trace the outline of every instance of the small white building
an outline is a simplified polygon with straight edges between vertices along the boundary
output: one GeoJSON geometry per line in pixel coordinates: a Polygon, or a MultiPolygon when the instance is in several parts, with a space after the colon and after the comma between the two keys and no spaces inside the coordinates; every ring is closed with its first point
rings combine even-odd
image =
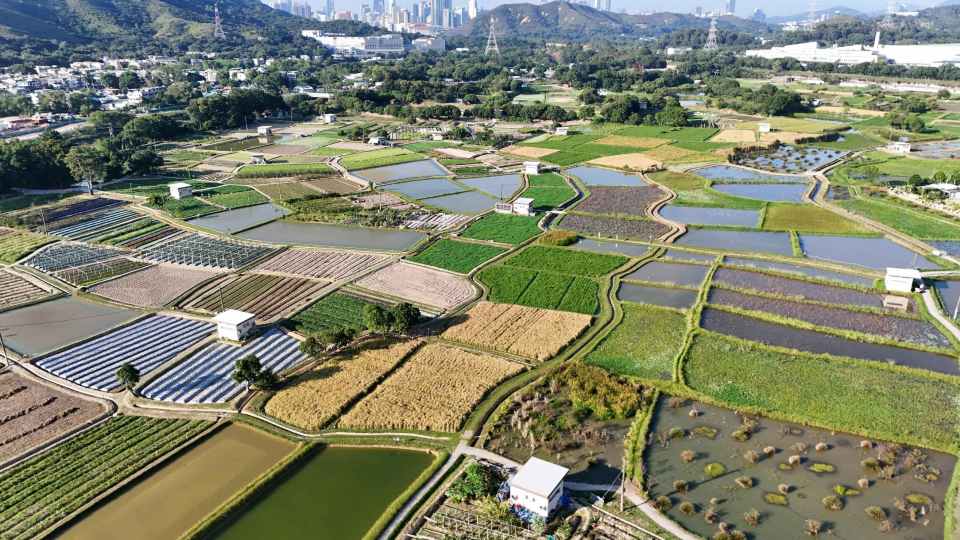
{"type": "Polygon", "coordinates": [[[265,137],[269,137],[273,135],[272,126],[261,126],[257,128],[257,132],[258,136],[265,137]]]}
{"type": "Polygon", "coordinates": [[[894,142],[890,142],[885,148],[886,152],[895,154],[908,155],[911,153],[912,149],[911,143],[903,141],[898,141],[894,142]]]}
{"type": "Polygon", "coordinates": [[[377,136],[369,137],[368,144],[373,145],[379,146],[384,144],[384,141],[383,137],[377,136]]]}
{"type": "Polygon", "coordinates": [[[770,133],[772,130],[771,124],[766,122],[762,122],[757,124],[759,134],[760,133],[770,133]]]}
{"type": "Polygon", "coordinates": [[[545,519],[556,509],[559,504],[563,491],[564,480],[569,471],[567,468],[557,465],[535,457],[531,457],[508,482],[510,489],[510,504],[520,506],[545,519]]]}
{"type": "Polygon", "coordinates": [[[267,162],[264,154],[260,153],[251,154],[251,164],[258,165],[266,164],[267,162]]]}
{"type": "Polygon", "coordinates": [[[569,135],[569,128],[565,126],[558,126],[555,131],[555,135],[560,136],[565,136],[569,135]]]}
{"type": "Polygon", "coordinates": [[[939,191],[945,194],[947,198],[953,201],[960,201],[960,185],[958,185],[947,183],[936,183],[934,184],[929,184],[920,188],[924,191],[933,190],[939,191]]]}
{"type": "Polygon", "coordinates": [[[172,183],[168,185],[170,197],[177,200],[190,197],[192,196],[192,187],[189,183],[182,182],[172,183]]]}
{"type": "Polygon", "coordinates": [[[533,161],[528,161],[523,163],[524,171],[525,175],[536,175],[540,174],[540,169],[541,163],[533,161]]]}
{"type": "Polygon", "coordinates": [[[323,115],[323,123],[326,124],[333,124],[337,122],[337,114],[328,113],[323,115]]]}
{"type": "Polygon", "coordinates": [[[513,213],[517,215],[530,216],[534,215],[533,204],[535,199],[522,197],[517,199],[513,203],[513,213]]]}
{"type": "Polygon", "coordinates": [[[217,324],[218,335],[220,339],[238,342],[244,341],[253,331],[255,327],[255,315],[237,310],[230,309],[222,312],[215,316],[214,320],[217,324]]]}
{"type": "Polygon", "coordinates": [[[911,293],[915,290],[922,287],[923,283],[923,278],[920,271],[915,269],[891,268],[887,267],[884,282],[886,290],[890,292],[911,293]]]}

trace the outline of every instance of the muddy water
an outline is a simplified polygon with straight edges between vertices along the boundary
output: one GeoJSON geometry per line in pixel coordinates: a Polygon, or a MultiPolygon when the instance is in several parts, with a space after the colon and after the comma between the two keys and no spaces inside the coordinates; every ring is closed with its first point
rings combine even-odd
{"type": "Polygon", "coordinates": [[[139,311],[69,297],[44,302],[0,313],[0,326],[3,330],[5,345],[22,355],[36,356],[79,340],[103,333],[120,324],[133,319],[143,313],[139,311]]]}
{"type": "Polygon", "coordinates": [[[681,309],[687,309],[693,306],[697,300],[698,291],[682,289],[655,287],[626,283],[622,283],[618,291],[617,296],[619,300],[642,303],[681,309]]]}
{"type": "Polygon", "coordinates": [[[164,540],[175,539],[294,449],[294,444],[243,425],[234,424],[224,428],[205,441],[139,482],[86,517],[63,533],[60,537],[73,540],[126,540],[131,538],[164,540]]]}
{"type": "Polygon", "coordinates": [[[188,221],[193,225],[226,233],[230,233],[250,228],[286,216],[290,211],[271,203],[267,203],[218,213],[193,219],[188,221]]]}
{"type": "Polygon", "coordinates": [[[712,180],[740,181],[749,182],[758,182],[805,183],[809,180],[807,177],[798,175],[774,175],[733,166],[725,165],[716,165],[695,170],[693,173],[704,178],[712,180]]]}
{"type": "Polygon", "coordinates": [[[944,538],[944,515],[941,507],[955,463],[955,457],[931,451],[919,451],[928,467],[940,470],[939,480],[927,484],[915,478],[917,470],[904,465],[902,452],[899,473],[892,481],[882,480],[859,465],[863,459],[878,456],[878,445],[867,451],[860,448],[860,437],[760,419],[758,428],[746,442],[735,441],[730,435],[741,426],[740,418],[731,411],[698,403],[701,416],[690,417],[691,402],[673,410],[662,401],[651,427],[652,442],[647,449],[648,486],[653,496],[669,495],[674,504],[668,515],[690,530],[709,539],[717,530],[716,525],[707,524],[703,514],[712,498],[716,498],[718,518],[749,534],[750,539],[797,540],[812,538],[804,533],[804,522],[809,519],[823,522],[833,534],[821,533],[821,537],[854,540],[881,538],[903,540],[938,540],[944,538]],[[935,505],[925,508],[926,514],[915,523],[894,507],[893,500],[911,493],[921,493],[931,498],[935,505]],[[859,478],[868,478],[872,484],[858,495],[844,497],[844,509],[828,512],[821,502],[838,484],[855,489],[859,478]],[[867,516],[865,509],[870,506],[882,507],[897,529],[885,534],[878,532],[878,522],[867,516]],[[786,507],[765,503],[764,493],[776,493],[780,484],[791,485],[786,507]],[[777,449],[773,457],[751,464],[741,456],[749,450],[762,454],[762,449],[768,445],[777,449]],[[710,480],[703,468],[714,461],[726,467],[726,475],[710,480]],[[825,463],[835,467],[835,472],[817,475],[806,468],[812,463],[825,463]],[[803,463],[789,471],[779,468],[794,454],[803,455],[803,463]],[[759,526],[750,526],[745,521],[743,513],[757,509],[761,514],[759,526]],[[715,440],[694,433],[695,428],[705,426],[718,430],[715,440]],[[675,479],[691,483],[690,491],[684,496],[673,489],[675,479]],[[684,500],[696,504],[696,513],[686,516],[677,507],[684,500]],[[684,437],[660,443],[672,428],[684,429],[684,437]],[[735,478],[746,475],[753,479],[754,488],[737,487],[735,478]],[[679,457],[684,449],[696,452],[696,460],[688,464],[679,457]],[[819,442],[828,443],[829,450],[818,452],[813,447],[819,442]],[[803,442],[808,450],[799,453],[793,446],[803,442]]]}
{"type": "Polygon", "coordinates": [[[793,202],[798,203],[803,201],[803,194],[807,191],[807,186],[803,184],[712,184],[711,189],[736,197],[747,198],[773,202],[793,202]]]}
{"type": "Polygon", "coordinates": [[[514,193],[518,191],[523,185],[523,180],[520,175],[500,175],[498,176],[480,177],[465,179],[458,179],[459,182],[470,187],[484,192],[489,195],[503,199],[509,198],[514,193]]]}
{"type": "Polygon", "coordinates": [[[627,280],[636,280],[649,282],[670,284],[697,288],[701,285],[709,269],[707,266],[679,263],[655,262],[650,262],[623,278],[627,280]]]}
{"type": "Polygon", "coordinates": [[[466,189],[444,178],[429,179],[398,183],[389,185],[389,190],[395,192],[414,198],[423,198],[441,196],[464,191],[466,189]]]}
{"type": "Polygon", "coordinates": [[[492,209],[496,205],[497,200],[483,193],[477,191],[473,191],[421,200],[424,203],[452,213],[473,214],[482,213],[492,209]]]}
{"type": "Polygon", "coordinates": [[[282,221],[276,221],[247,231],[237,235],[244,238],[279,244],[290,244],[353,248],[368,250],[405,251],[427,236],[422,233],[414,231],[369,228],[315,223],[302,223],[282,221]]]}

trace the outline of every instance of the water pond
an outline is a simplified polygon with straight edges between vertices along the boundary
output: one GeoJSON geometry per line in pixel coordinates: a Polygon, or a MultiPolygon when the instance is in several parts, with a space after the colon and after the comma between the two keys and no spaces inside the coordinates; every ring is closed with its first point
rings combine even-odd
{"type": "Polygon", "coordinates": [[[33,357],[62,347],[79,340],[103,333],[112,328],[139,316],[143,312],[100,303],[91,302],[71,297],[52,300],[0,313],[0,326],[3,330],[5,346],[21,355],[33,357]]]}
{"type": "Polygon", "coordinates": [[[660,216],[675,223],[703,225],[757,227],[760,211],[705,207],[696,207],[669,205],[660,210],[660,216]]]}
{"type": "Polygon", "coordinates": [[[717,181],[752,182],[775,183],[794,183],[803,184],[809,181],[807,177],[799,175],[776,175],[728,165],[716,165],[694,170],[693,173],[704,178],[717,181]]]}
{"type": "Polygon", "coordinates": [[[804,200],[803,194],[808,190],[806,184],[713,184],[710,188],[722,193],[737,197],[754,199],[772,202],[791,202],[798,203],[804,200]]]}
{"type": "Polygon", "coordinates": [[[954,257],[960,257],[960,241],[926,241],[934,248],[954,257]]]}
{"type": "Polygon", "coordinates": [[[944,536],[944,514],[942,508],[956,458],[943,453],[871,441],[869,448],[861,448],[861,437],[754,417],[746,419],[734,412],[704,404],[663,399],[650,426],[653,441],[646,450],[647,480],[653,497],[668,497],[673,504],[667,514],[687,529],[705,538],[712,538],[718,527],[704,519],[708,511],[754,539],[802,540],[811,538],[805,531],[807,519],[825,524],[819,537],[852,539],[941,540],[944,536]],[[892,481],[878,479],[879,466],[893,465],[897,472],[892,481]],[[842,510],[826,510],[823,499],[834,494],[839,499],[842,510]],[[880,533],[879,528],[885,518],[896,527],[889,533],[880,533]],[[755,525],[748,524],[746,514],[756,509],[759,520],[755,525]],[[756,464],[742,457],[752,450],[760,456],[756,464]],[[674,490],[675,481],[686,482],[686,494],[674,490]],[[913,522],[909,517],[910,505],[923,516],[913,522]],[[693,511],[685,514],[684,500],[694,505],[693,511]],[[790,466],[789,459],[796,454],[801,463],[790,466]],[[861,488],[858,484],[863,477],[869,486],[861,488]],[[768,456],[762,451],[767,447],[774,452],[768,456]],[[781,483],[787,494],[779,494],[781,483]],[[817,452],[818,443],[826,445],[817,452]]]}
{"type": "Polygon", "coordinates": [[[225,233],[240,231],[275,220],[289,214],[289,211],[275,204],[267,203],[217,213],[189,220],[190,224],[200,227],[214,230],[225,233]]]}
{"type": "Polygon", "coordinates": [[[456,194],[432,198],[423,200],[424,203],[452,213],[471,214],[479,214],[490,210],[496,205],[497,200],[479,192],[472,191],[456,194]]]}
{"type": "Polygon", "coordinates": [[[677,240],[677,244],[682,245],[726,251],[741,251],[767,253],[789,256],[794,255],[789,233],[777,232],[743,231],[734,231],[703,229],[691,229],[677,240]]]}
{"type": "Polygon", "coordinates": [[[442,176],[450,174],[433,160],[421,160],[402,164],[366,169],[352,172],[353,175],[370,182],[379,183],[384,183],[413,178],[420,178],[442,176]]]}
{"type": "Polygon", "coordinates": [[[715,262],[718,257],[715,255],[707,254],[671,248],[667,250],[663,256],[664,259],[671,260],[690,262],[711,264],[715,262]]]}
{"type": "Polygon", "coordinates": [[[703,310],[701,325],[704,329],[774,346],[789,348],[817,354],[824,353],[871,361],[889,363],[953,375],[960,375],[960,366],[955,358],[949,356],[891,346],[860,342],[812,331],[789,327],[763,321],[753,318],[709,308],[703,310]]]}
{"type": "Polygon", "coordinates": [[[352,248],[366,250],[405,251],[427,237],[422,232],[367,228],[315,223],[303,223],[284,221],[276,221],[238,234],[242,238],[280,244],[292,244],[352,248]]]}
{"type": "Polygon", "coordinates": [[[932,282],[935,288],[940,297],[942,306],[948,318],[953,318],[954,313],[958,311],[957,307],[960,305],[960,281],[945,280],[939,281],[932,282]]]}
{"type": "Polygon", "coordinates": [[[750,267],[806,276],[814,278],[829,280],[847,284],[857,285],[872,288],[875,284],[875,278],[857,275],[802,265],[756,259],[744,257],[727,256],[724,260],[725,264],[750,267]]]}
{"type": "Polygon", "coordinates": [[[640,257],[649,252],[650,248],[644,245],[613,241],[606,241],[587,238],[582,238],[569,247],[597,253],[611,253],[625,255],[631,257],[640,257]]]}
{"type": "Polygon", "coordinates": [[[132,531],[137,531],[136,537],[145,540],[165,540],[179,537],[230,497],[267,470],[295,448],[293,443],[240,424],[231,424],[161,468],[142,479],[83,518],[64,532],[59,538],[81,540],[85,539],[122,540],[130,538],[132,531]]]}
{"type": "Polygon", "coordinates": [[[643,186],[648,184],[641,177],[603,168],[586,166],[572,168],[567,170],[566,173],[578,177],[586,186],[643,186]]]}
{"type": "Polygon", "coordinates": [[[260,502],[236,518],[217,538],[229,540],[258,540],[268,538],[302,538],[338,540],[362,538],[390,503],[402,493],[432,462],[433,457],[427,453],[392,449],[338,448],[334,447],[321,450],[303,464],[285,481],[268,492],[260,502]]]}
{"type": "Polygon", "coordinates": [[[694,290],[654,287],[628,283],[622,283],[617,293],[617,297],[621,301],[635,302],[682,309],[689,309],[695,304],[699,293],[694,290]]]}
{"type": "Polygon", "coordinates": [[[623,279],[676,285],[697,288],[701,285],[710,267],[699,265],[653,261],[647,263],[637,270],[627,275],[623,279]]]}
{"type": "Polygon", "coordinates": [[[939,268],[937,264],[927,259],[920,254],[910,250],[886,238],[873,238],[838,236],[806,235],[799,235],[801,247],[806,257],[880,270],[888,267],[909,268],[939,268]]]}
{"type": "Polygon", "coordinates": [[[419,199],[446,195],[465,191],[465,188],[456,184],[445,178],[431,178],[433,179],[418,180],[392,184],[389,186],[389,190],[395,192],[405,195],[409,197],[419,199]]]}
{"type": "Polygon", "coordinates": [[[519,175],[498,175],[500,176],[479,177],[462,179],[458,179],[459,182],[470,187],[484,192],[492,196],[502,199],[508,199],[511,195],[519,190],[523,185],[523,178],[519,175]]]}
{"type": "Polygon", "coordinates": [[[928,159],[960,159],[960,140],[954,140],[950,141],[943,141],[913,144],[911,154],[920,157],[928,159]]]}
{"type": "Polygon", "coordinates": [[[754,157],[743,159],[741,163],[748,166],[775,172],[795,173],[816,170],[843,157],[847,152],[833,149],[813,147],[799,147],[788,145],[782,145],[775,150],[754,157]]]}

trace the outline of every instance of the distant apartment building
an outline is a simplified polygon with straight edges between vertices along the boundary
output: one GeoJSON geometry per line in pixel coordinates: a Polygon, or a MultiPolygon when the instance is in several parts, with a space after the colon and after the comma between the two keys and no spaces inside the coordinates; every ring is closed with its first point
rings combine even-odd
{"type": "Polygon", "coordinates": [[[424,38],[419,38],[412,41],[412,49],[423,52],[430,51],[435,51],[442,52],[446,50],[446,43],[444,39],[440,37],[422,37],[424,38]]]}

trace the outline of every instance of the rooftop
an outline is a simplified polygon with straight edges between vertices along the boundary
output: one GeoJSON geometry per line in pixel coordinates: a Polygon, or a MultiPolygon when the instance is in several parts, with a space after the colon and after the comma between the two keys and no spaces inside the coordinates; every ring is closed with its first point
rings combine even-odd
{"type": "Polygon", "coordinates": [[[568,473],[569,469],[532,456],[520,469],[516,475],[509,482],[510,486],[519,488],[547,498],[563,480],[568,473]]]}
{"type": "Polygon", "coordinates": [[[251,319],[255,319],[255,315],[250,313],[244,312],[238,310],[230,309],[217,314],[214,318],[214,322],[233,325],[238,325],[251,319]]]}

